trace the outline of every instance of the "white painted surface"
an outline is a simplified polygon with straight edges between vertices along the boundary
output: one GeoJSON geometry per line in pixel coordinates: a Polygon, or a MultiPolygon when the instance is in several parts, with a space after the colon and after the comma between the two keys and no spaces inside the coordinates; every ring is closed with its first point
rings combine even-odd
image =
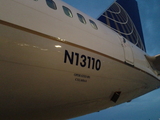
{"type": "Polygon", "coordinates": [[[61,119],[73,117],[93,112],[128,101],[155,89],[160,86],[159,78],[158,78],[149,65],[145,57],[146,53],[141,50],[134,45],[128,42],[123,46],[119,35],[108,28],[96,20],[84,15],[88,24],[84,25],[79,21],[76,15],[78,13],[82,13],[60,1],[56,1],[58,9],[55,11],[49,8],[43,0],[36,1],[32,0],[28,1],[18,0],[1,0],[0,9],[0,66],[1,66],[0,73],[1,79],[0,83],[2,87],[0,87],[0,102],[1,104],[0,111],[5,116],[1,116],[2,119],[8,117],[21,119],[26,118],[30,119],[37,118],[46,119],[57,118],[61,119]],[[89,63],[89,59],[87,57],[98,59],[101,61],[101,69],[99,70],[93,69],[88,67],[89,63]],[[68,60],[65,64],[64,62],[65,49],[70,53],[68,54],[74,53],[74,59],[71,65],[68,60]],[[70,18],[65,15],[61,7],[63,5],[67,6],[72,10],[74,18],[70,18]],[[110,99],[115,91],[121,91],[122,94],[117,103],[113,103],[110,99]],[[98,31],[92,28],[89,23],[89,19],[94,20],[98,27],[98,31]],[[134,68],[123,63],[127,60],[134,64],[134,68]],[[87,59],[85,67],[81,67],[80,63],[84,63],[84,55],[87,59]],[[89,78],[78,77],[74,74],[87,75],[89,78]],[[75,53],[78,53],[79,57],[78,65],[76,65],[77,59],[75,53]],[[88,82],[83,82],[77,81],[83,79],[88,82]],[[27,33],[23,28],[29,29],[27,33]],[[3,25],[5,20],[8,25],[3,25]],[[12,26],[15,25],[22,27],[22,28],[12,26]]]}

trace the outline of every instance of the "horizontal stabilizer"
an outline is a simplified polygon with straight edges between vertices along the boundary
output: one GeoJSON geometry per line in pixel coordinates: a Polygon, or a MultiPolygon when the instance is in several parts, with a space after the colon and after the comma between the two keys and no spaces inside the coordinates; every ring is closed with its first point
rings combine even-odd
{"type": "Polygon", "coordinates": [[[146,56],[147,59],[152,68],[157,71],[158,75],[160,75],[160,54],[158,55],[150,57],[152,56],[146,56]]]}

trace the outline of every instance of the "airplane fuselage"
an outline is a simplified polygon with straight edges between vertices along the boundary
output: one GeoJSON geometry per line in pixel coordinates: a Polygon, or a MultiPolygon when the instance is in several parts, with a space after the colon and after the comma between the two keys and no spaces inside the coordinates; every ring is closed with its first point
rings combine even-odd
{"type": "Polygon", "coordinates": [[[0,114],[1,112],[0,118],[7,119],[15,118],[16,119],[39,119],[66,119],[86,114],[104,109],[133,99],[155,89],[160,86],[160,78],[151,67],[145,56],[147,54],[139,48],[100,22],[86,15],[66,4],[60,1],[55,1],[57,8],[56,10],[52,9],[47,5],[45,0],[33,0],[29,1],[17,0],[1,0],[0,7],[0,67],[1,65],[0,74],[0,114]],[[73,17],[70,17],[65,14],[63,10],[63,5],[72,11],[73,17]],[[120,92],[121,94],[119,98],[114,103],[111,99],[116,92],[120,92]],[[87,24],[83,24],[78,18],[77,13],[83,15],[87,24]],[[96,23],[97,27],[96,30],[90,22],[90,20],[96,23]]]}

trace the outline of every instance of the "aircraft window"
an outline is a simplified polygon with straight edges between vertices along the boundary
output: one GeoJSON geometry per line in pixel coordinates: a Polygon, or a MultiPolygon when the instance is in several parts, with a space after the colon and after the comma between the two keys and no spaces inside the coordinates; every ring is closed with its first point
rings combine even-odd
{"type": "Polygon", "coordinates": [[[52,0],[46,0],[47,5],[51,8],[55,10],[57,10],[57,7],[54,1],[52,0]]]}
{"type": "Polygon", "coordinates": [[[70,9],[64,6],[62,6],[65,14],[68,16],[72,18],[73,16],[73,15],[70,9]]]}
{"type": "Polygon", "coordinates": [[[98,28],[95,22],[91,20],[89,20],[92,27],[97,30],[98,28]]]}
{"type": "Polygon", "coordinates": [[[84,24],[86,24],[86,20],[85,19],[81,14],[77,13],[77,15],[81,23],[82,22],[84,24]]]}

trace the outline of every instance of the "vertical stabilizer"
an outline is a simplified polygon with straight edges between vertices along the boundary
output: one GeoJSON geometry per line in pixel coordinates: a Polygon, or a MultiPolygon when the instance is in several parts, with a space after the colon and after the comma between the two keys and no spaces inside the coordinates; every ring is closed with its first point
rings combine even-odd
{"type": "Polygon", "coordinates": [[[98,20],[102,22],[112,29],[120,34],[128,40],[143,50],[146,51],[145,46],[144,40],[141,23],[139,13],[137,2],[134,0],[118,0],[112,4],[98,19],[98,20]]]}

